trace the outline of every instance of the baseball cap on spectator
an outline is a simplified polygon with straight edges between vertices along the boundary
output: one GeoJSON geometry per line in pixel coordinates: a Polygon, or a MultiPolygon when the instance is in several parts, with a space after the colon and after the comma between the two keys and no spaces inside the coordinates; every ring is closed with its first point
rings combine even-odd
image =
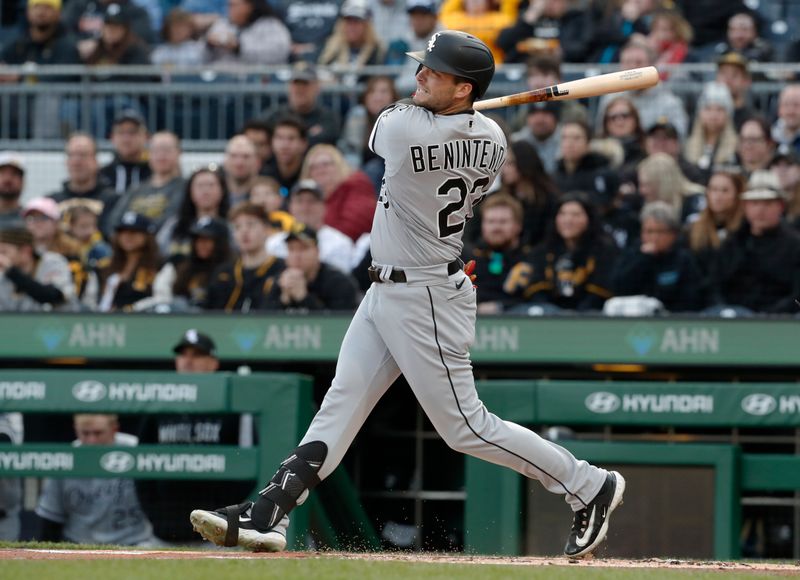
{"type": "Polygon", "coordinates": [[[219,219],[207,216],[205,216],[198,219],[191,227],[189,232],[192,236],[212,238],[217,239],[227,237],[229,234],[229,229],[226,223],[219,219]]]}
{"type": "Polygon", "coordinates": [[[0,229],[0,243],[4,243],[17,246],[33,245],[33,238],[31,232],[25,228],[14,225],[0,229]]]}
{"type": "Polygon", "coordinates": [[[313,194],[320,200],[324,199],[324,194],[317,182],[311,179],[302,179],[292,189],[289,196],[304,192],[309,192],[313,194]]]}
{"type": "Polygon", "coordinates": [[[774,200],[785,200],[786,196],[781,187],[778,178],[772,171],[766,170],[757,170],[752,173],[748,182],[747,188],[742,194],[741,199],[745,201],[774,200]]]}
{"type": "Polygon", "coordinates": [[[697,109],[699,110],[711,105],[719,105],[726,111],[729,116],[733,114],[734,110],[734,103],[730,91],[727,86],[719,82],[711,81],[704,86],[697,103],[697,109]]]}
{"type": "Polygon", "coordinates": [[[47,197],[38,197],[28,202],[24,207],[21,213],[22,217],[25,217],[31,213],[38,212],[53,220],[58,221],[61,217],[59,208],[57,202],[51,198],[47,197]]]}
{"type": "Polygon", "coordinates": [[[654,124],[649,127],[646,133],[647,136],[651,136],[655,133],[661,131],[663,132],[665,137],[672,139],[678,139],[679,135],[675,126],[665,117],[659,117],[654,124]]]}
{"type": "Polygon", "coordinates": [[[561,103],[554,101],[540,101],[529,104],[528,115],[538,112],[547,112],[553,114],[558,120],[561,110],[561,103]]]}
{"type": "Polygon", "coordinates": [[[316,231],[312,228],[301,223],[297,223],[295,227],[289,232],[286,238],[287,243],[294,240],[309,243],[317,244],[318,242],[316,231]]]}
{"type": "Polygon", "coordinates": [[[0,153],[0,168],[5,167],[12,167],[18,170],[20,174],[25,174],[25,166],[24,161],[18,153],[10,151],[5,151],[0,153]]]}
{"type": "Polygon", "coordinates": [[[28,0],[27,6],[44,5],[49,6],[58,11],[60,11],[62,7],[62,0],[28,0]]]}
{"type": "Polygon", "coordinates": [[[117,125],[126,122],[130,122],[142,127],[146,126],[146,122],[142,114],[138,110],[131,108],[124,108],[113,118],[113,125],[117,125]]]}
{"type": "Polygon", "coordinates": [[[139,231],[147,233],[153,233],[153,226],[150,219],[143,215],[133,211],[127,211],[121,217],[115,228],[116,231],[126,230],[133,231],[139,231]]]}
{"type": "Polygon", "coordinates": [[[406,10],[408,13],[421,12],[433,14],[437,14],[438,9],[436,0],[407,0],[406,5],[406,10]]]}
{"type": "Polygon", "coordinates": [[[106,6],[103,12],[103,22],[107,24],[113,24],[130,27],[131,23],[130,13],[126,5],[117,3],[111,3],[106,6]]]}
{"type": "Polygon", "coordinates": [[[290,82],[300,81],[301,82],[312,82],[318,80],[318,77],[315,66],[311,63],[306,61],[299,61],[293,65],[290,78],[290,82]]]}
{"type": "Polygon", "coordinates": [[[173,348],[174,353],[179,354],[187,347],[192,347],[212,356],[216,356],[216,346],[214,342],[209,336],[194,329],[188,329],[183,335],[177,344],[173,348]]]}
{"type": "Polygon", "coordinates": [[[372,13],[368,3],[366,0],[345,0],[340,10],[340,17],[345,18],[352,18],[362,20],[367,20],[371,18],[372,13]]]}
{"type": "Polygon", "coordinates": [[[749,60],[741,53],[734,51],[730,51],[721,55],[717,60],[717,66],[728,65],[738,66],[746,72],[749,72],[749,60]]]}

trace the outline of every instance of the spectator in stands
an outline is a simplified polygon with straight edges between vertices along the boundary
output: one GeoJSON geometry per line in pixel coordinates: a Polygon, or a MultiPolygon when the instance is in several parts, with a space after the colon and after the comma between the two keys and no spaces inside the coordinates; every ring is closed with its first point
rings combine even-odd
{"type": "Polygon", "coordinates": [[[780,92],[778,104],[778,118],[772,128],[772,134],[773,140],[778,144],[780,151],[785,151],[792,150],[796,153],[800,153],[800,84],[791,84],[784,87],[780,92]]]}
{"type": "MultiPolygon", "coordinates": [[[[560,193],[554,181],[545,170],[535,148],[526,141],[511,142],[506,152],[506,160],[501,170],[501,191],[510,195],[522,204],[522,230],[520,236],[520,245],[534,246],[542,240],[547,226],[555,212],[556,201],[560,193]]],[[[474,215],[465,225],[464,237],[465,243],[477,243],[481,236],[484,204],[474,207],[474,215]]]]}
{"type": "Polygon", "coordinates": [[[754,116],[744,121],[739,130],[737,152],[738,164],[748,177],[753,171],[768,169],[775,153],[775,144],[772,139],[768,122],[762,116],[754,116]]]}
{"type": "MultiPolygon", "coordinates": [[[[307,226],[316,232],[319,252],[319,257],[321,261],[344,272],[349,272],[351,268],[351,259],[354,244],[352,239],[338,230],[325,224],[325,215],[326,209],[324,195],[317,183],[312,180],[301,180],[292,190],[289,200],[289,211],[295,221],[307,226]]],[[[285,259],[287,255],[287,236],[297,228],[293,228],[270,237],[267,243],[267,251],[271,254],[285,259]]]]}
{"type": "Polygon", "coordinates": [[[194,15],[179,8],[173,8],[165,18],[161,32],[162,43],[155,47],[150,56],[151,62],[156,65],[180,66],[196,66],[205,62],[206,48],[204,41],[195,39],[197,32],[194,15]]]}
{"type": "Polygon", "coordinates": [[[320,51],[331,34],[338,19],[340,0],[276,0],[285,15],[285,22],[291,34],[292,43],[291,54],[292,61],[300,61],[317,62],[320,51]]]}
{"type": "Polygon", "coordinates": [[[0,229],[0,311],[22,312],[27,311],[57,310],[66,311],[73,310],[75,306],[75,290],[69,266],[66,259],[62,256],[53,252],[35,253],[32,234],[25,228],[13,226],[5,226],[0,229]]]}
{"type": "Polygon", "coordinates": [[[460,30],[473,35],[482,40],[492,51],[496,63],[503,63],[505,48],[499,45],[498,36],[505,29],[513,25],[517,16],[517,7],[520,0],[444,0],[441,5],[439,18],[444,28],[452,30],[460,30]]]}
{"type": "MultiPolygon", "coordinates": [[[[22,482],[21,478],[0,478],[0,541],[19,541],[21,528],[20,515],[23,504],[22,482]]],[[[0,444],[13,444],[20,445],[23,441],[24,427],[21,413],[16,412],[12,413],[0,413],[0,444]]]]}
{"type": "Polygon", "coordinates": [[[300,62],[293,65],[292,74],[287,88],[288,104],[279,107],[267,115],[267,122],[274,126],[278,119],[291,115],[299,117],[305,125],[309,147],[319,143],[335,144],[341,132],[341,121],[338,113],[322,104],[320,97],[321,85],[314,65],[306,62],[300,62]]]}
{"type": "Polygon", "coordinates": [[[575,191],[583,191],[589,194],[596,208],[601,214],[605,212],[611,201],[616,193],[619,182],[618,176],[610,168],[609,159],[605,156],[591,151],[589,146],[591,138],[590,130],[587,124],[575,121],[571,121],[562,124],[561,133],[561,145],[560,158],[553,178],[560,191],[564,192],[575,191]]]}
{"type": "Polygon", "coordinates": [[[275,65],[288,63],[291,47],[291,37],[287,28],[266,0],[228,0],[228,17],[216,20],[210,27],[205,36],[207,47],[207,60],[213,63],[229,63],[275,65]]]}
{"type": "Polygon", "coordinates": [[[750,12],[744,11],[735,14],[728,19],[726,40],[714,47],[718,56],[732,51],[741,54],[750,62],[771,62],[774,57],[773,49],[767,41],[759,37],[756,16],[750,12]]]}
{"type": "MultiPolygon", "coordinates": [[[[133,479],[125,478],[44,478],[41,496],[35,511],[40,520],[41,530],[37,540],[54,542],[65,541],[81,544],[107,544],[133,546],[156,546],[161,545],[153,534],[153,527],[141,508],[133,479]]],[[[139,443],[134,435],[119,432],[119,423],[116,415],[89,414],[75,414],[74,426],[77,439],[72,446],[96,445],[133,447],[139,443]]]]}
{"type": "Polygon", "coordinates": [[[226,182],[230,207],[248,199],[253,182],[258,176],[261,162],[254,143],[244,135],[235,135],[228,141],[223,162],[224,177],[226,182]]]}
{"type": "Polygon", "coordinates": [[[386,56],[386,49],[381,39],[377,36],[372,21],[372,14],[368,0],[344,0],[339,13],[339,18],[318,59],[319,64],[328,65],[347,65],[357,68],[362,66],[383,64],[386,56]]]}
{"type": "Polygon", "coordinates": [[[590,20],[595,23],[587,59],[589,62],[610,63],[618,61],[620,49],[630,40],[632,35],[636,34],[644,36],[649,32],[653,14],[662,4],[661,0],[597,0],[592,3],[590,20]]]}
{"type": "Polygon", "coordinates": [[[281,309],[295,311],[339,310],[354,310],[358,304],[357,296],[358,290],[356,281],[348,274],[321,261],[317,235],[315,231],[304,224],[298,223],[296,228],[290,231],[286,240],[287,248],[286,267],[278,276],[269,293],[262,308],[267,309],[281,309]]]}
{"type": "Polygon", "coordinates": [[[704,183],[705,181],[703,172],[693,164],[687,161],[682,153],[680,137],[674,125],[665,117],[661,117],[651,126],[647,130],[645,140],[645,153],[649,156],[659,153],[665,153],[671,156],[677,162],[679,167],[689,181],[696,183],[704,183]]]}
{"type": "Polygon", "coordinates": [[[110,188],[109,183],[100,172],[97,160],[97,144],[92,136],[85,133],[78,132],[72,134],[67,140],[65,145],[66,163],[68,179],[63,182],[61,190],[52,193],[48,196],[58,203],[60,212],[64,215],[71,207],[82,205],[90,208],[100,221],[100,230],[106,230],[110,224],[108,218],[118,199],[118,195],[110,188]]]}
{"type": "Polygon", "coordinates": [[[546,172],[552,175],[556,170],[561,149],[561,133],[562,129],[559,123],[559,115],[562,109],[562,103],[551,101],[531,103],[527,111],[525,125],[522,129],[512,134],[512,142],[525,141],[534,146],[546,172]]]}
{"type": "Polygon", "coordinates": [[[645,204],[640,215],[641,227],[641,240],[639,245],[630,248],[621,254],[612,275],[612,289],[616,296],[646,296],[658,299],[668,312],[698,311],[705,305],[702,276],[691,252],[678,243],[681,227],[678,213],[674,207],[663,201],[654,201],[645,204]]]}
{"type": "Polygon", "coordinates": [[[204,308],[212,310],[223,310],[227,312],[248,312],[262,308],[278,276],[285,266],[283,260],[270,255],[266,252],[266,241],[270,232],[269,218],[263,208],[249,202],[243,202],[232,208],[227,218],[233,229],[235,242],[240,254],[236,260],[217,270],[212,277],[208,287],[208,293],[204,308]]]}
{"type": "MultiPolygon", "coordinates": [[[[101,31],[92,49],[84,54],[84,61],[90,65],[146,65],[150,63],[149,47],[137,36],[132,27],[132,18],[129,12],[136,5],[124,3],[112,3],[105,6],[101,31]]],[[[144,77],[124,77],[114,76],[113,80],[128,80],[135,81],[144,79],[144,77]]],[[[103,77],[108,80],[113,77],[103,77]]]]}
{"type": "Polygon", "coordinates": [[[532,269],[530,263],[530,246],[522,243],[523,223],[524,216],[523,207],[519,200],[506,193],[498,193],[490,196],[481,206],[480,238],[474,246],[464,248],[462,255],[465,261],[476,260],[474,272],[479,278],[479,286],[477,290],[477,311],[481,314],[496,314],[508,309],[522,301],[522,293],[529,283],[532,269]]]}
{"type": "Polygon", "coordinates": [[[715,265],[714,285],[715,311],[719,312],[726,307],[731,307],[741,315],[753,312],[776,313],[794,313],[797,309],[796,300],[800,293],[800,234],[784,222],[785,194],[780,189],[776,177],[768,172],[756,172],[751,176],[747,189],[742,195],[745,219],[744,226],[722,243],[715,265]]]}
{"type": "Polygon", "coordinates": [[[403,70],[396,75],[395,83],[401,94],[410,94],[415,90],[416,86],[415,74],[418,66],[417,62],[407,57],[405,53],[425,50],[430,39],[435,33],[444,29],[438,19],[438,0],[406,0],[405,4],[410,25],[403,39],[395,38],[390,41],[387,50],[386,65],[401,65],[403,70]]]}
{"type": "Polygon", "coordinates": [[[777,177],[780,187],[787,195],[787,200],[786,219],[795,229],[800,230],[800,156],[793,152],[789,153],[780,153],[775,156],[770,164],[769,168],[777,177]]]}
{"type": "Polygon", "coordinates": [[[696,220],[687,227],[688,246],[695,258],[702,277],[704,290],[710,291],[713,268],[720,245],[729,237],[734,235],[742,225],[743,215],[743,207],[741,196],[747,183],[742,175],[719,169],[711,176],[706,192],[706,206],[699,214],[696,220]]]}
{"type": "MultiPolygon", "coordinates": [[[[526,61],[526,84],[529,90],[534,90],[562,83],[561,62],[558,58],[546,53],[536,53],[526,61]]],[[[560,101],[558,104],[560,108],[559,117],[561,121],[575,120],[588,121],[588,113],[586,107],[576,100],[560,101]]],[[[514,127],[526,125],[526,117],[531,111],[531,105],[522,108],[513,123],[514,127]]]]}
{"type": "MultiPolygon", "coordinates": [[[[112,223],[117,223],[124,213],[131,211],[144,216],[149,219],[155,231],[159,232],[169,218],[176,216],[184,196],[185,182],[182,176],[180,163],[181,147],[179,138],[172,132],[162,131],[153,134],[150,140],[148,163],[152,173],[146,181],[129,189],[120,199],[114,209],[111,219],[112,223]]],[[[161,236],[168,240],[170,236],[166,232],[161,236]]]]}
{"type": "Polygon", "coordinates": [[[648,157],[639,164],[637,174],[639,193],[644,204],[656,201],[663,201],[674,208],[683,223],[704,208],[704,186],[689,181],[681,171],[679,166],[673,157],[664,153],[658,153],[648,157]]]}
{"type": "Polygon", "coordinates": [[[735,155],[738,143],[738,138],[733,122],[734,105],[729,91],[723,83],[711,82],[705,85],[697,102],[697,109],[691,133],[684,146],[684,157],[706,174],[705,182],[715,166],[730,166],[736,163],[735,155]]]}
{"type": "Polygon", "coordinates": [[[409,14],[407,10],[407,0],[370,0],[369,4],[372,14],[372,21],[377,37],[381,39],[385,45],[389,46],[393,44],[398,40],[402,41],[406,39],[411,32],[411,28],[409,14]]]}
{"type": "Polygon", "coordinates": [[[279,183],[274,178],[263,176],[259,176],[256,180],[251,190],[249,201],[264,208],[268,216],[272,226],[276,226],[279,231],[288,232],[294,224],[295,220],[293,216],[282,208],[286,205],[286,201],[281,194],[281,188],[279,183]]]}
{"type": "Polygon", "coordinates": [[[147,162],[148,158],[146,147],[148,139],[148,133],[144,117],[135,109],[129,108],[120,111],[113,121],[110,138],[114,151],[114,160],[100,170],[101,175],[107,180],[118,194],[123,194],[130,186],[136,186],[150,178],[151,170],[147,162]]]}
{"type": "MultiPolygon", "coordinates": [[[[656,123],[660,117],[666,117],[675,127],[682,139],[688,134],[689,120],[683,104],[680,98],[670,91],[667,84],[661,83],[652,88],[640,91],[630,91],[629,96],[638,110],[643,127],[649,127],[656,123]]],[[[656,57],[651,48],[646,44],[640,41],[632,40],[622,49],[620,57],[620,70],[624,70],[654,65],[656,57]]],[[[603,113],[608,104],[616,95],[611,94],[601,97],[598,109],[598,126],[603,117],[603,113]]]]}
{"type": "Polygon", "coordinates": [[[543,243],[534,248],[531,260],[532,270],[528,287],[523,290],[527,306],[534,305],[543,306],[546,310],[599,310],[611,295],[611,276],[617,253],[616,247],[603,231],[596,209],[589,196],[582,193],[574,192],[563,195],[558,202],[554,219],[551,223],[543,243]]]}
{"type": "Polygon", "coordinates": [[[180,0],[178,5],[180,9],[192,15],[194,26],[198,34],[204,34],[213,23],[227,14],[227,0],[180,0]]]}
{"type": "Polygon", "coordinates": [[[611,138],[620,143],[624,152],[624,163],[626,168],[636,164],[646,156],[644,149],[644,142],[645,136],[636,107],[632,101],[626,96],[620,96],[610,100],[604,112],[601,137],[611,138]]]}
{"type": "Polygon", "coordinates": [[[98,308],[100,312],[119,311],[136,311],[148,305],[154,279],[160,267],[161,260],[154,234],[155,230],[150,220],[145,216],[132,212],[125,212],[115,227],[115,234],[112,239],[112,256],[109,264],[100,270],[100,294],[98,308]]]}
{"type": "MultiPolygon", "coordinates": [[[[692,38],[692,28],[678,10],[670,9],[656,11],[652,16],[649,32],[645,40],[656,54],[655,66],[681,64],[686,58],[689,51],[689,44],[692,38]]],[[[669,74],[662,70],[660,75],[662,80],[669,78],[669,74]]]]}
{"type": "Polygon", "coordinates": [[[111,246],[104,240],[98,224],[98,217],[91,205],[74,204],[64,212],[67,232],[78,245],[78,254],[85,270],[89,272],[95,272],[101,267],[106,265],[112,254],[111,246]]]}
{"type": "Polygon", "coordinates": [[[191,229],[199,218],[216,218],[224,221],[231,206],[226,183],[216,165],[212,164],[195,170],[186,182],[178,211],[164,224],[157,239],[163,255],[171,258],[177,255],[186,256],[190,253],[191,229]]]}
{"type": "Polygon", "coordinates": [[[718,0],[674,0],[674,3],[689,23],[692,28],[694,36],[691,46],[697,51],[698,55],[707,54],[708,50],[713,50],[716,44],[725,41],[728,28],[727,24],[730,18],[737,14],[746,10],[743,0],[726,0],[722,3],[718,0]]]}
{"type": "Polygon", "coordinates": [[[735,126],[738,131],[745,120],[757,114],[750,102],[750,91],[752,84],[752,77],[749,71],[749,64],[746,58],[736,51],[722,54],[717,61],[717,72],[715,80],[727,86],[733,99],[734,105],[734,112],[733,117],[735,126]]]}
{"type": "MultiPolygon", "coordinates": [[[[220,502],[229,501],[231,496],[244,499],[256,483],[252,481],[220,481],[138,480],[137,487],[144,510],[150,516],[156,535],[164,541],[182,544],[193,541],[196,537],[185,516],[198,505],[210,509],[220,502]]],[[[199,452],[206,445],[228,445],[252,448],[254,441],[254,433],[251,415],[221,414],[193,414],[153,414],[146,417],[141,425],[140,434],[142,443],[152,443],[166,445],[200,445],[199,452]]],[[[218,372],[220,365],[216,344],[210,336],[196,329],[187,329],[173,348],[176,373],[208,374],[218,372]]]]}
{"type": "Polygon", "coordinates": [[[232,256],[230,245],[230,231],[224,220],[216,217],[204,216],[194,222],[188,232],[189,250],[188,254],[174,254],[160,270],[153,283],[153,304],[167,304],[179,309],[190,307],[198,308],[206,302],[209,283],[214,272],[228,263],[232,256]]]}
{"type": "Polygon", "coordinates": [[[591,38],[590,30],[589,11],[572,9],[568,0],[531,0],[526,5],[521,3],[515,23],[501,31],[496,44],[505,52],[505,62],[523,62],[530,55],[537,52],[545,52],[556,55],[565,62],[584,62],[588,54],[589,42],[591,38]]]}
{"type": "Polygon", "coordinates": [[[347,235],[355,242],[361,235],[371,231],[373,216],[375,211],[377,196],[369,177],[361,171],[355,171],[348,166],[342,154],[332,145],[320,144],[313,147],[308,153],[303,163],[301,179],[311,179],[317,183],[325,195],[325,224],[335,228],[347,235]]]}
{"type": "Polygon", "coordinates": [[[308,147],[307,131],[304,122],[298,117],[293,115],[282,117],[276,121],[273,130],[271,145],[273,152],[273,157],[270,163],[262,170],[262,174],[274,178],[280,183],[282,196],[286,197],[299,178],[308,147]]]}
{"type": "Polygon", "coordinates": [[[273,157],[271,146],[272,126],[267,121],[259,119],[249,119],[243,126],[239,133],[251,140],[255,147],[257,156],[260,161],[259,171],[263,170],[273,157]]]}
{"type": "Polygon", "coordinates": [[[6,151],[0,153],[0,228],[15,224],[20,225],[21,215],[21,209],[20,200],[24,186],[25,166],[23,159],[17,153],[6,151]]]}
{"type": "Polygon", "coordinates": [[[371,76],[361,97],[361,104],[351,107],[348,111],[342,131],[336,147],[342,152],[349,165],[354,168],[360,168],[370,177],[376,190],[380,190],[380,185],[384,172],[384,160],[369,149],[368,142],[372,129],[379,114],[387,106],[399,100],[399,95],[396,90],[392,76],[371,76]]]}
{"type": "Polygon", "coordinates": [[[145,10],[130,0],[68,0],[63,13],[62,20],[70,30],[77,34],[81,40],[78,47],[82,57],[86,58],[96,46],[102,34],[104,18],[112,4],[118,7],[111,12],[122,13],[135,36],[145,43],[150,44],[154,43],[155,37],[148,14],[145,10]]]}

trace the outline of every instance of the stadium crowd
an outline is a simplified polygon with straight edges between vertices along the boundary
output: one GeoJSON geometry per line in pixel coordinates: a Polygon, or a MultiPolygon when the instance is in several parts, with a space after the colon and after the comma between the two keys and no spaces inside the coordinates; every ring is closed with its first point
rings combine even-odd
{"type": "MultiPolygon", "coordinates": [[[[691,103],[672,92],[669,81],[682,76],[681,68],[661,68],[663,84],[648,90],[601,98],[595,116],[582,102],[535,103],[504,125],[509,141],[507,160],[493,192],[466,225],[463,260],[477,260],[479,312],[529,315],[591,311],[615,315],[691,312],[728,316],[797,312],[800,289],[800,86],[786,74],[773,111],[759,109],[752,98],[752,63],[798,61],[800,43],[773,44],[764,37],[764,16],[738,0],[501,0],[353,0],[270,2],[263,0],[29,0],[15,36],[2,39],[0,64],[153,64],[169,68],[218,62],[291,66],[285,103],[254,116],[229,138],[219,163],[181,174],[181,136],[149,125],[135,102],[113,114],[109,124],[114,161],[100,168],[96,135],[73,131],[64,142],[68,178],[60,191],[38,193],[22,204],[26,167],[25,154],[0,152],[0,311],[151,311],[353,310],[368,286],[369,234],[384,162],[368,149],[368,137],[379,111],[413,89],[414,64],[404,52],[424,49],[430,36],[440,29],[465,29],[487,42],[499,63],[524,63],[530,89],[561,82],[561,63],[618,63],[619,69],[696,62],[716,62],[716,73],[691,103]],[[321,66],[334,65],[405,65],[400,76],[364,76],[361,103],[342,112],[329,107],[322,97],[321,66]]],[[[0,82],[22,82],[18,76],[4,75],[0,82]]]]}

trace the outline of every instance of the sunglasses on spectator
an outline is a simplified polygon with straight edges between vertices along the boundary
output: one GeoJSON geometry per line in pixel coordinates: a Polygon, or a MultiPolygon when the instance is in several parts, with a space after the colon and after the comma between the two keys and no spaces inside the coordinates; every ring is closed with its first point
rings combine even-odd
{"type": "Polygon", "coordinates": [[[631,112],[622,112],[618,113],[607,115],[606,119],[612,121],[628,119],[632,118],[633,116],[631,112]]]}

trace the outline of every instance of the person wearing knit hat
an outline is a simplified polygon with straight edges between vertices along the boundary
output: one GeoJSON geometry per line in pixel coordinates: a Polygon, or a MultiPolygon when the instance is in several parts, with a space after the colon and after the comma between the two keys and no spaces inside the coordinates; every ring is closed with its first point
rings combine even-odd
{"type": "Polygon", "coordinates": [[[728,87],[720,82],[712,81],[705,85],[697,102],[697,108],[691,133],[684,147],[684,153],[687,160],[696,165],[704,172],[704,178],[707,180],[715,166],[734,165],[736,161],[737,134],[733,124],[734,102],[728,87]]]}

